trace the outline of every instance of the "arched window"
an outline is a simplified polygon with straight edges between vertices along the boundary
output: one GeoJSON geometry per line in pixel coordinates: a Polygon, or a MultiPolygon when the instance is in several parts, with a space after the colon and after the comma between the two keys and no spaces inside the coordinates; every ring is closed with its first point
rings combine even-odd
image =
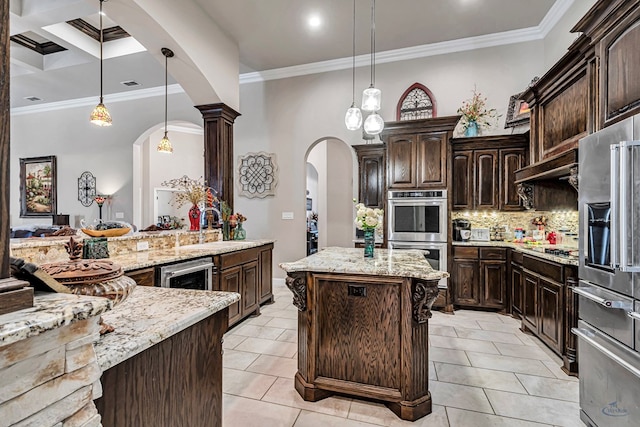
{"type": "Polygon", "coordinates": [[[407,89],[401,97],[397,106],[397,120],[399,121],[421,119],[436,117],[436,103],[435,98],[430,90],[420,83],[415,83],[407,89]]]}

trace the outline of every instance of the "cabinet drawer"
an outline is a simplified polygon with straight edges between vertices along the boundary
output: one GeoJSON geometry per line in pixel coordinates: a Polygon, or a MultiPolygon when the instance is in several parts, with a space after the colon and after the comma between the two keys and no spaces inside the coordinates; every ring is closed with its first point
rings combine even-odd
{"type": "Polygon", "coordinates": [[[219,265],[215,266],[220,269],[224,269],[242,264],[253,261],[258,259],[258,248],[252,248],[225,254],[219,255],[219,265]]]}
{"type": "Polygon", "coordinates": [[[523,254],[524,253],[513,250],[512,249],[511,255],[512,253],[512,262],[520,265],[521,266],[523,262],[523,254]]]}
{"type": "Polygon", "coordinates": [[[485,260],[485,259],[492,260],[490,259],[501,260],[506,260],[506,249],[502,248],[480,248],[480,259],[485,260]]]}
{"type": "Polygon", "coordinates": [[[544,260],[540,258],[523,255],[523,267],[533,272],[562,284],[564,283],[563,272],[563,267],[558,264],[544,260]]]}
{"type": "Polygon", "coordinates": [[[472,259],[478,259],[478,247],[466,247],[454,246],[453,249],[453,258],[472,259]]]}

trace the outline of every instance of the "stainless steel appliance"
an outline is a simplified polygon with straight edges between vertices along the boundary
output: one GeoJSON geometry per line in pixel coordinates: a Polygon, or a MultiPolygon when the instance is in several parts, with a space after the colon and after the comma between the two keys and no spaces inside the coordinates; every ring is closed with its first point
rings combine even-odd
{"type": "Polygon", "coordinates": [[[573,291],[579,296],[579,324],[573,331],[579,338],[578,350],[581,418],[588,426],[607,427],[640,426],[640,291],[640,198],[638,192],[640,185],[640,136],[640,117],[634,116],[580,140],[579,145],[579,269],[580,283],[573,291]]]}
{"type": "Polygon", "coordinates": [[[214,265],[211,257],[206,257],[168,265],[157,267],[158,286],[162,287],[205,290],[212,290],[214,265]]]}
{"type": "Polygon", "coordinates": [[[388,241],[419,242],[447,242],[447,190],[425,191],[410,191],[388,191],[388,241]]]}
{"type": "MultiPolygon", "coordinates": [[[[425,257],[434,270],[447,271],[447,242],[407,242],[389,241],[388,244],[390,249],[419,249],[425,251],[425,257]]],[[[439,280],[438,287],[443,289],[447,288],[447,278],[443,278],[439,280]]]]}

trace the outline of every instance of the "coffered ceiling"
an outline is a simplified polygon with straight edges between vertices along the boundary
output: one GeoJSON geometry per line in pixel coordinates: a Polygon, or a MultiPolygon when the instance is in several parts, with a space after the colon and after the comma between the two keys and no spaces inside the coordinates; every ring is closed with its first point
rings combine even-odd
{"type": "MultiPolygon", "coordinates": [[[[96,96],[99,86],[99,44],[90,34],[98,25],[98,0],[11,0],[11,57],[11,108],[96,96]],[[26,97],[36,97],[41,100],[29,101],[26,97]],[[27,46],[31,40],[35,47],[27,46]]],[[[179,0],[194,2],[239,45],[241,73],[268,74],[271,70],[350,58],[352,49],[353,2],[348,0],[179,0]],[[321,23],[312,29],[308,23],[312,15],[321,23]]],[[[385,52],[410,52],[417,47],[502,33],[533,38],[545,31],[544,26],[554,22],[574,0],[376,0],[376,50],[383,59],[385,52]]],[[[104,93],[110,94],[164,86],[164,65],[158,55],[152,55],[132,37],[126,37],[127,28],[121,28],[109,18],[109,1],[103,4],[105,14],[104,27],[120,37],[104,44],[104,93]],[[125,86],[122,82],[137,81],[138,86],[125,86]]],[[[356,55],[368,55],[370,51],[370,25],[371,1],[356,0],[356,55]]]]}

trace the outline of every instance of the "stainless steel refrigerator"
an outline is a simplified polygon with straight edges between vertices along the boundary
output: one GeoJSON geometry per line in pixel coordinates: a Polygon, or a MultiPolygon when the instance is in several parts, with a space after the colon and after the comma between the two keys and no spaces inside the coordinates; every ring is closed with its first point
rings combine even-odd
{"type": "Polygon", "coordinates": [[[578,353],[581,419],[589,426],[605,427],[640,426],[640,209],[640,116],[634,116],[581,139],[579,143],[579,273],[580,281],[574,292],[579,295],[579,323],[573,331],[578,337],[578,353]]]}

